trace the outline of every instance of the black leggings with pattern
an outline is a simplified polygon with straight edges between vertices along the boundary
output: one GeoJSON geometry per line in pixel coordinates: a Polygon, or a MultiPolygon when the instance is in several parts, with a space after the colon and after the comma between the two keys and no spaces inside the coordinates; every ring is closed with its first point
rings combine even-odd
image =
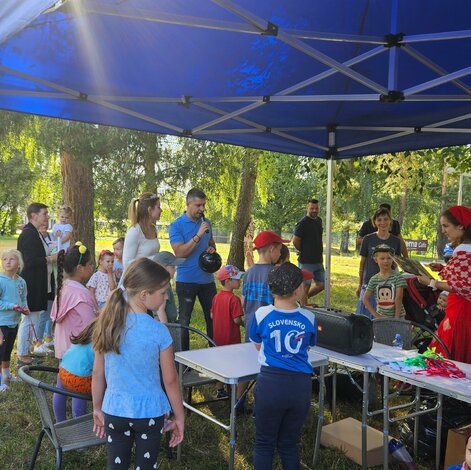
{"type": "Polygon", "coordinates": [[[116,417],[105,413],[106,446],[107,450],[107,469],[129,469],[131,465],[131,454],[134,443],[135,445],[135,468],[142,470],[153,469],[157,469],[157,459],[160,447],[161,432],[164,422],[164,417],[146,418],[140,419],[116,417]]]}

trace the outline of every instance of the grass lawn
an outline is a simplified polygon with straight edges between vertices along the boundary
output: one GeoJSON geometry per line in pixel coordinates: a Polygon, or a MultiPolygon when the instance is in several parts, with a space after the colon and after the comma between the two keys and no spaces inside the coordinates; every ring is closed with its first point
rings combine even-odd
{"type": "MultiPolygon", "coordinates": [[[[2,425],[0,429],[0,469],[5,470],[18,470],[28,468],[35,441],[40,428],[39,417],[33,397],[25,383],[15,383],[4,393],[0,394],[0,414],[2,425]]],[[[182,461],[179,465],[175,460],[169,460],[163,450],[159,457],[161,469],[180,469],[213,470],[227,468],[227,461],[229,453],[229,435],[224,430],[194,414],[187,415],[182,461]]],[[[356,300],[355,293],[359,260],[358,256],[333,256],[332,261],[332,305],[347,311],[354,311],[356,300]]],[[[251,468],[252,455],[255,432],[254,421],[250,416],[238,417],[237,428],[236,469],[247,470],[251,468]]],[[[80,470],[85,469],[104,469],[106,465],[104,447],[82,451],[68,452],[64,454],[62,469],[80,470]]],[[[300,448],[303,468],[312,468],[313,435],[317,418],[317,397],[314,393],[312,410],[303,430],[300,448]]],[[[321,448],[320,460],[315,468],[324,469],[346,470],[360,468],[345,457],[341,451],[321,448]]],[[[45,437],[35,468],[39,470],[48,470],[54,467],[55,456],[53,448],[45,437]]],[[[338,413],[339,419],[351,416],[361,420],[361,403],[340,402],[338,413]]],[[[225,421],[228,416],[228,401],[221,401],[207,406],[204,410],[225,421]]],[[[214,386],[207,386],[194,393],[195,400],[214,397],[214,386]]],[[[204,319],[198,302],[192,320],[192,325],[204,330],[204,319]]],[[[111,247],[112,239],[98,239],[96,245],[96,251],[111,247]]],[[[0,250],[16,246],[16,239],[1,239],[0,250]]],[[[218,249],[223,259],[227,258],[229,246],[219,244],[218,249]]],[[[377,429],[381,429],[381,419],[369,420],[377,429]]],[[[161,243],[161,250],[169,249],[168,241],[164,239],[161,243]]],[[[56,360],[48,356],[46,364],[56,365],[56,360]]],[[[330,422],[330,414],[326,405],[326,423],[330,422]]],[[[323,300],[321,295],[316,298],[317,303],[322,304],[323,300]]],[[[429,464],[419,469],[431,468],[432,464],[429,464]]],[[[282,468],[277,461],[275,468],[282,468]]],[[[14,359],[11,368],[16,369],[14,359]]],[[[290,260],[295,261],[294,254],[290,260]]]]}

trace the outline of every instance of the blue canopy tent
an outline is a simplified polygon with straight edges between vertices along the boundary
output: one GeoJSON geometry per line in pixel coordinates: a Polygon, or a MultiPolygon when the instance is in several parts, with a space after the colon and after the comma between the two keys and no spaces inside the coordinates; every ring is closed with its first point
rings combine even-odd
{"type": "Polygon", "coordinates": [[[467,0],[416,0],[409,2],[394,0],[296,0],[62,0],[3,0],[0,6],[0,108],[29,113],[203,139],[325,159],[329,162],[326,269],[330,271],[330,210],[332,198],[332,162],[337,159],[406,150],[467,144],[471,141],[471,28],[471,2],[467,0]]]}

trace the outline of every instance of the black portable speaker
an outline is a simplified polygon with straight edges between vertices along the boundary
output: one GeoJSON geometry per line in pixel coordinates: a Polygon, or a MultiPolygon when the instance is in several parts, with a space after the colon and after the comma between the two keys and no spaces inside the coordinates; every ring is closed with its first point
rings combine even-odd
{"type": "Polygon", "coordinates": [[[336,351],[348,355],[358,355],[367,353],[371,350],[374,336],[373,332],[372,321],[365,316],[352,314],[333,308],[311,308],[316,317],[317,325],[317,344],[322,347],[336,351]]]}

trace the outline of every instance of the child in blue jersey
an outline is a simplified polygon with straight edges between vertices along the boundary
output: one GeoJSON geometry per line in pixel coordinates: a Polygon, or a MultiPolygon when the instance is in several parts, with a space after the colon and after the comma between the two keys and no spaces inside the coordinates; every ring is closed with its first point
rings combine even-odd
{"type": "Polygon", "coordinates": [[[255,389],[256,418],[256,436],[254,452],[254,470],[272,470],[274,451],[278,450],[284,470],[300,469],[300,461],[297,443],[301,429],[310,407],[312,384],[312,368],[308,356],[308,350],[316,343],[316,328],[315,317],[311,311],[298,307],[297,301],[303,296],[303,272],[289,261],[272,269],[268,276],[268,284],[274,299],[274,304],[258,308],[251,326],[250,339],[259,351],[259,359],[261,370],[258,376],[255,389]]]}
{"type": "Polygon", "coordinates": [[[93,345],[95,353],[92,386],[94,430],[98,437],[106,436],[107,460],[107,469],[128,469],[131,465],[132,448],[135,448],[135,469],[149,470],[157,468],[157,460],[162,431],[172,431],[169,447],[177,446],[183,439],[184,425],[184,414],[179,381],[176,371],[171,337],[167,327],[146,314],[148,310],[157,311],[166,300],[170,275],[164,267],[146,258],[138,258],[127,266],[122,278],[122,286],[113,290],[97,320],[93,336],[93,345]],[[175,416],[175,421],[165,421],[166,416],[172,409],[175,416]],[[165,388],[161,383],[161,375],[165,388]]]}

